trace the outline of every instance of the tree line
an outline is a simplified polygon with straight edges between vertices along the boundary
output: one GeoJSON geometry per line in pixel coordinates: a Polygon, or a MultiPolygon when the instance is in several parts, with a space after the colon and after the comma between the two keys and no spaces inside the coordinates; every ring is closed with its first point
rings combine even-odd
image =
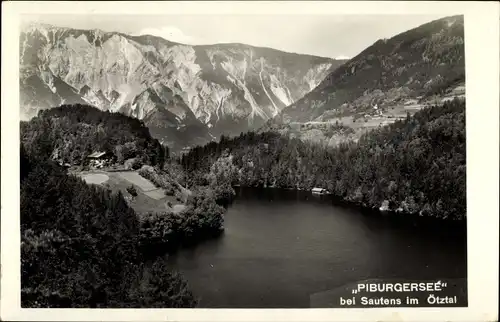
{"type": "Polygon", "coordinates": [[[151,255],[155,255],[174,250],[183,245],[191,245],[205,239],[217,236],[223,232],[223,227],[225,208],[223,207],[224,203],[216,197],[214,190],[194,187],[193,192],[179,185],[168,172],[168,166],[164,171],[158,168],[144,167],[137,173],[149,180],[158,187],[165,189],[166,195],[175,195],[177,200],[181,201],[186,205],[180,212],[168,211],[160,213],[148,213],[139,215],[140,225],[140,244],[144,252],[151,255]]]}
{"type": "Polygon", "coordinates": [[[179,162],[189,175],[186,180],[191,184],[207,185],[206,177],[214,163],[226,153],[232,156],[232,163],[237,170],[235,181],[242,186],[270,187],[304,189],[315,187],[324,187],[341,199],[370,208],[378,208],[382,206],[388,210],[446,219],[460,220],[466,218],[466,160],[465,101],[457,99],[446,103],[422,109],[414,115],[366,133],[356,142],[344,142],[333,148],[302,142],[297,139],[290,139],[273,132],[254,133],[248,132],[234,138],[222,136],[220,141],[193,148],[189,153],[179,158],[179,162]]]}

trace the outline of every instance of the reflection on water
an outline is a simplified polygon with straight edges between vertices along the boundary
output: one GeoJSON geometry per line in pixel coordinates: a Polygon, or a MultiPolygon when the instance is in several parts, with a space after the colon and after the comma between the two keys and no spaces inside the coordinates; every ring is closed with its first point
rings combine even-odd
{"type": "Polygon", "coordinates": [[[195,294],[201,298],[200,307],[237,307],[241,308],[298,307],[309,307],[311,294],[328,291],[356,281],[373,278],[434,279],[439,278],[466,278],[466,245],[464,235],[452,234],[453,229],[439,227],[439,231],[429,231],[427,226],[416,225],[392,218],[363,213],[359,210],[343,206],[333,205],[329,196],[313,196],[308,192],[267,189],[245,189],[238,190],[238,197],[225,216],[225,233],[219,238],[207,241],[192,248],[182,250],[168,259],[169,263],[182,272],[188,280],[195,294]]]}

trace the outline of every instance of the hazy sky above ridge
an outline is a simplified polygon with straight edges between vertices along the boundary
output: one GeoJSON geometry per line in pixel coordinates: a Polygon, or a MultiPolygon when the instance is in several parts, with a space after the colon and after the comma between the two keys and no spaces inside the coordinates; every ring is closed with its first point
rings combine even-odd
{"type": "Polygon", "coordinates": [[[402,32],[443,17],[434,15],[247,15],[92,15],[32,15],[23,17],[23,22],[37,22],[79,29],[100,29],[104,31],[113,31],[136,35],[141,34],[151,34],[176,42],[193,45],[236,42],[257,46],[269,47],[285,51],[335,58],[352,58],[379,39],[392,37],[402,32]]]}

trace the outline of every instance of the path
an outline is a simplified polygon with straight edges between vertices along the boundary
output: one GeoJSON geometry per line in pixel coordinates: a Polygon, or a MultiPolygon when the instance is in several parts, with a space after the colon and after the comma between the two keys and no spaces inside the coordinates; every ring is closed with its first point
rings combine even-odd
{"type": "Polygon", "coordinates": [[[140,188],[144,193],[144,194],[153,199],[158,200],[165,198],[165,190],[161,188],[156,187],[153,183],[141,176],[136,172],[118,172],[119,175],[124,179],[128,181],[132,184],[140,188]]]}

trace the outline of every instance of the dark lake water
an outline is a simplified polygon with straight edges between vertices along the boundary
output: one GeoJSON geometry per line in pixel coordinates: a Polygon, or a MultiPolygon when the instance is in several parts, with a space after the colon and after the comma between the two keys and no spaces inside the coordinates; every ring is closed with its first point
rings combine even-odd
{"type": "Polygon", "coordinates": [[[195,247],[182,250],[168,259],[169,263],[184,274],[196,296],[200,297],[200,307],[227,308],[305,308],[310,307],[310,296],[316,293],[328,291],[358,281],[374,278],[429,279],[466,278],[466,248],[465,233],[452,235],[453,229],[444,228],[431,232],[425,227],[411,225],[393,218],[363,213],[358,209],[333,204],[328,196],[313,196],[308,192],[302,192],[272,189],[243,189],[237,190],[238,197],[225,216],[225,233],[219,238],[206,241],[195,247]]]}

